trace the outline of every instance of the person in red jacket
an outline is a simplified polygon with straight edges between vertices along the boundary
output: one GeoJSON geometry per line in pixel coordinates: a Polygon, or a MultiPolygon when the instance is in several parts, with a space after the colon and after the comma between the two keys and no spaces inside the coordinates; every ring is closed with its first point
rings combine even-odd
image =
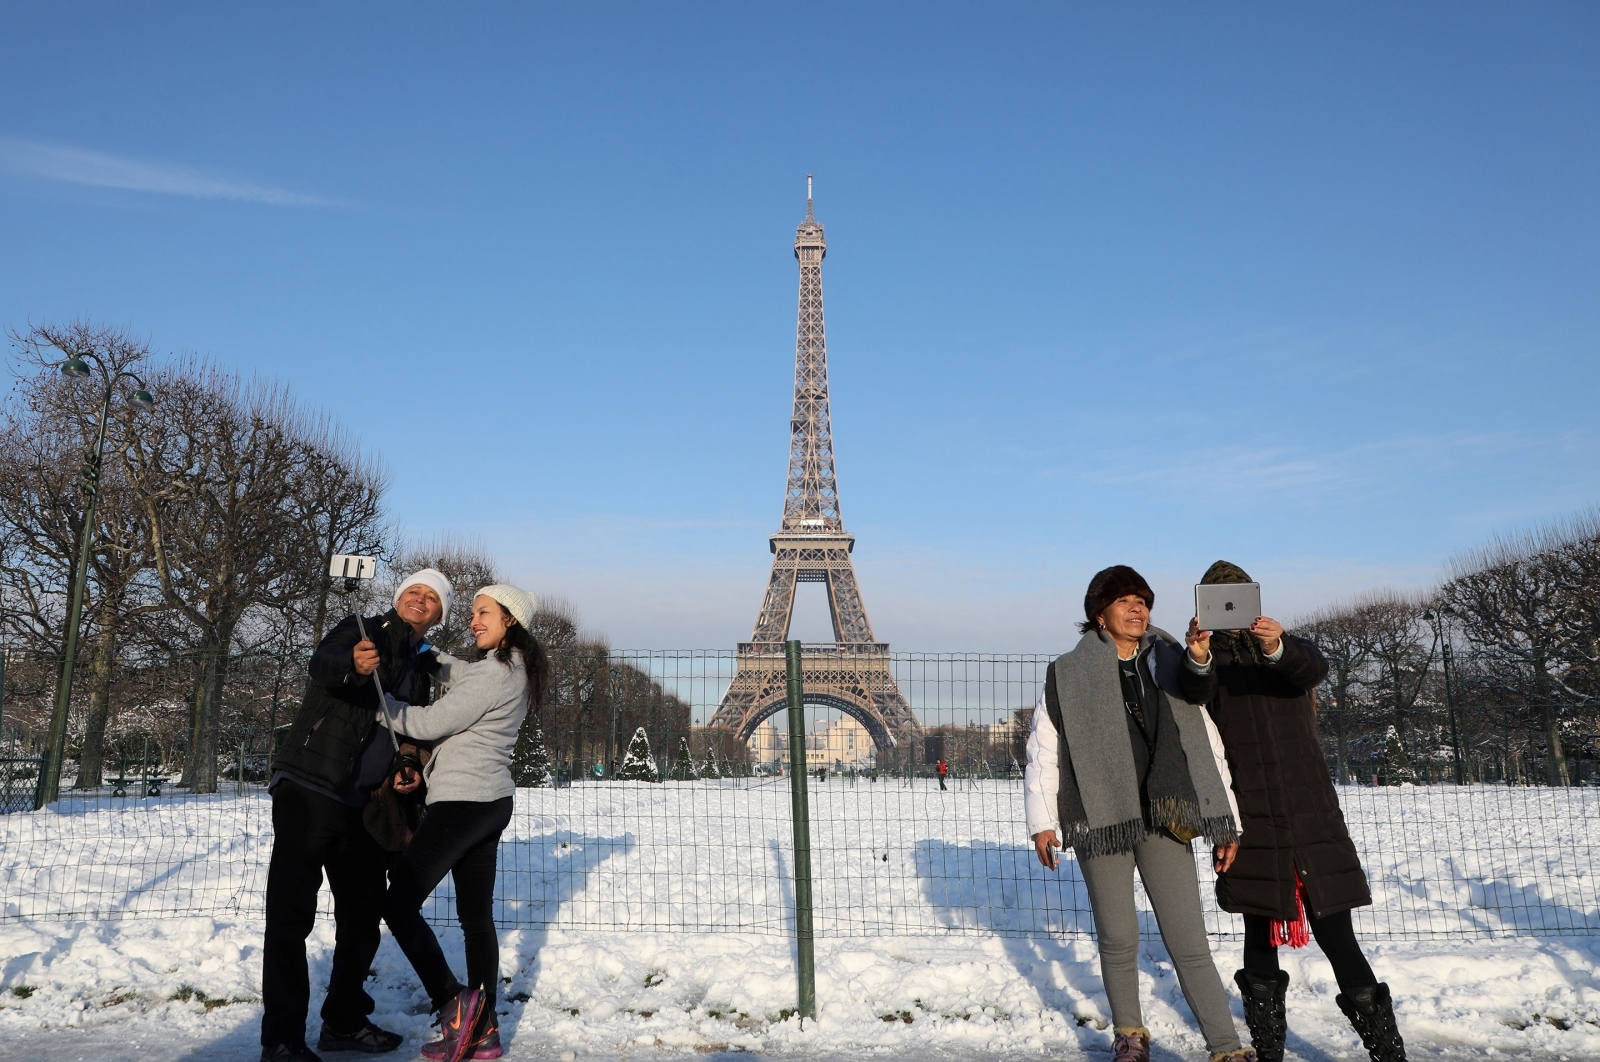
{"type": "Polygon", "coordinates": [[[936,771],[939,783],[939,789],[944,792],[947,788],[945,779],[948,773],[948,765],[944,759],[940,758],[937,762],[936,771]]]}

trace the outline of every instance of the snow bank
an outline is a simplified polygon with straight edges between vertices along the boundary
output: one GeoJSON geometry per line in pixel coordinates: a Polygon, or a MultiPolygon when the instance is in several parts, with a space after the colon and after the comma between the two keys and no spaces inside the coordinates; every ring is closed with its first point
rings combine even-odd
{"type": "MultiPolygon", "coordinates": [[[[769,935],[613,933],[516,930],[503,935],[501,1021],[511,1039],[510,1058],[554,1058],[569,1050],[584,1058],[749,1051],[820,1058],[1084,1057],[1109,1052],[1111,1033],[1091,942],[1037,937],[827,939],[817,942],[819,1021],[801,1024],[792,1015],[796,989],[790,945],[769,935]]],[[[258,1054],[260,921],[192,918],[41,927],[12,923],[0,927],[6,991],[0,997],[0,1056],[21,1059],[253,1059],[258,1054]]],[[[1600,1057],[1600,949],[1594,941],[1503,940],[1479,944],[1391,943],[1372,947],[1372,964],[1394,986],[1403,1028],[1414,1058],[1481,1057],[1484,1051],[1571,1058],[1600,1057]]],[[[1314,948],[1283,957],[1290,974],[1291,1053],[1298,1058],[1365,1057],[1336,1007],[1331,972],[1314,948]]],[[[1204,1058],[1204,1050],[1162,947],[1152,943],[1140,957],[1146,1016],[1162,1057],[1204,1058]]],[[[380,1025],[406,1033],[405,1058],[430,1036],[427,1002],[402,955],[386,936],[370,983],[380,1025]]],[[[313,983],[325,980],[332,947],[332,924],[323,922],[312,939],[313,983]]],[[[1237,945],[1222,944],[1216,962],[1225,975],[1238,965],[1237,945]]],[[[446,949],[458,971],[463,965],[458,934],[445,932],[446,949]]]]}
{"type": "MultiPolygon", "coordinates": [[[[1021,828],[1016,782],[964,782],[942,795],[932,782],[831,782],[813,787],[819,1021],[795,1020],[787,782],[716,781],[595,785],[519,792],[515,821],[501,850],[502,1006],[513,1058],[605,1057],[753,1051],[810,1057],[1077,1057],[1109,1051],[1110,1035],[1081,883],[1069,861],[1056,876],[1035,865],[1021,828]]],[[[0,819],[0,1054],[7,1058],[256,1058],[262,893],[271,841],[270,801],[261,795],[73,804],[0,819]]],[[[1490,1050],[1528,1057],[1600,1057],[1600,943],[1591,935],[1535,940],[1518,932],[1580,934],[1600,928],[1595,891],[1596,795],[1577,791],[1438,788],[1342,792],[1381,905],[1357,915],[1376,970],[1392,984],[1414,1057],[1481,1057],[1490,1050]]],[[[1291,977],[1291,1053],[1316,1062],[1363,1056],[1335,1004],[1331,973],[1315,947],[1283,956],[1291,977]]],[[[1140,960],[1158,1059],[1204,1052],[1159,941],[1149,940],[1140,960]]],[[[405,1032],[411,1052],[427,1035],[426,1000],[399,951],[386,936],[370,984],[380,1024],[405,1032]]],[[[1238,965],[1232,918],[1211,911],[1224,977],[1238,965]]],[[[333,924],[322,920],[311,941],[314,982],[326,978],[333,924]]],[[[446,928],[446,950],[461,970],[460,936],[446,928]]],[[[435,907],[436,925],[451,923],[447,896],[435,907]]]]}
{"type": "MultiPolygon", "coordinates": [[[[787,779],[595,784],[518,791],[515,816],[502,844],[498,918],[507,928],[549,925],[574,929],[788,933],[791,906],[792,844],[787,779]]],[[[811,788],[816,924],[819,935],[1047,933],[1087,936],[1093,929],[1081,878],[1070,858],[1057,875],[1038,867],[1022,825],[1021,786],[1015,781],[960,781],[946,794],[930,780],[834,780],[811,788]]],[[[1439,786],[1340,790],[1346,816],[1378,902],[1356,914],[1357,929],[1368,939],[1600,934],[1600,792],[1575,789],[1439,786]]],[[[199,914],[228,918],[261,913],[271,835],[270,799],[257,789],[247,795],[111,801],[70,798],[43,812],[0,816],[0,919],[100,919],[199,914]]],[[[1211,908],[1207,915],[1214,934],[1238,934],[1238,920],[1211,908]]],[[[1203,879],[1210,884],[1208,861],[1196,852],[1203,879]]]]}

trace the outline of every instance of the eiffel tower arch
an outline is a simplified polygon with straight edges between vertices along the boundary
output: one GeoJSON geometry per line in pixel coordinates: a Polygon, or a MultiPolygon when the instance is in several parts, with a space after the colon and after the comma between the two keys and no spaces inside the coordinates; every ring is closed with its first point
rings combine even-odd
{"type": "Polygon", "coordinates": [[[809,175],[806,217],[798,229],[794,247],[799,273],[795,382],[787,488],[781,527],[769,540],[774,562],[751,640],[738,644],[736,673],[709,725],[730,729],[747,743],[759,724],[786,705],[785,645],[799,582],[825,583],[835,641],[805,644],[802,654],[805,701],[849,714],[871,734],[882,762],[897,749],[901,758],[910,753],[923,730],[891,673],[888,644],[875,640],[850,560],[855,540],[843,527],[835,475],[829,401],[821,268],[826,249],[823,226],[814,219],[809,175]]]}

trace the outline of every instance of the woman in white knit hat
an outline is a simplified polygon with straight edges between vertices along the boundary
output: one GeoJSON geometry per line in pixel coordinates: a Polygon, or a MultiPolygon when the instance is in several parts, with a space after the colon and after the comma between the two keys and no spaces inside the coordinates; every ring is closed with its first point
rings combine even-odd
{"type": "Polygon", "coordinates": [[[478,652],[475,661],[451,660],[448,690],[429,707],[415,707],[389,701],[395,728],[413,738],[438,741],[422,774],[427,786],[426,811],[392,875],[383,910],[384,920],[421,979],[440,1015],[441,1039],[423,1046],[423,1055],[433,1060],[492,1059],[502,1055],[494,1004],[499,976],[498,941],[492,915],[497,844],[510,819],[515,788],[509,767],[512,753],[525,714],[540,707],[548,678],[547,657],[528,627],[537,604],[533,596],[511,585],[497,584],[476,591],[471,626],[478,652]],[[458,918],[465,938],[467,984],[455,978],[420,908],[448,871],[454,880],[458,918]]]}

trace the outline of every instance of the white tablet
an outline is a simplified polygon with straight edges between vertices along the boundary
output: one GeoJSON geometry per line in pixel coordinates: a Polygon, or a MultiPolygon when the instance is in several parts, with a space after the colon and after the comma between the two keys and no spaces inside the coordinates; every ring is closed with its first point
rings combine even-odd
{"type": "Polygon", "coordinates": [[[1239,630],[1248,628],[1262,615],[1259,583],[1199,584],[1195,586],[1196,614],[1201,630],[1239,630]]]}

